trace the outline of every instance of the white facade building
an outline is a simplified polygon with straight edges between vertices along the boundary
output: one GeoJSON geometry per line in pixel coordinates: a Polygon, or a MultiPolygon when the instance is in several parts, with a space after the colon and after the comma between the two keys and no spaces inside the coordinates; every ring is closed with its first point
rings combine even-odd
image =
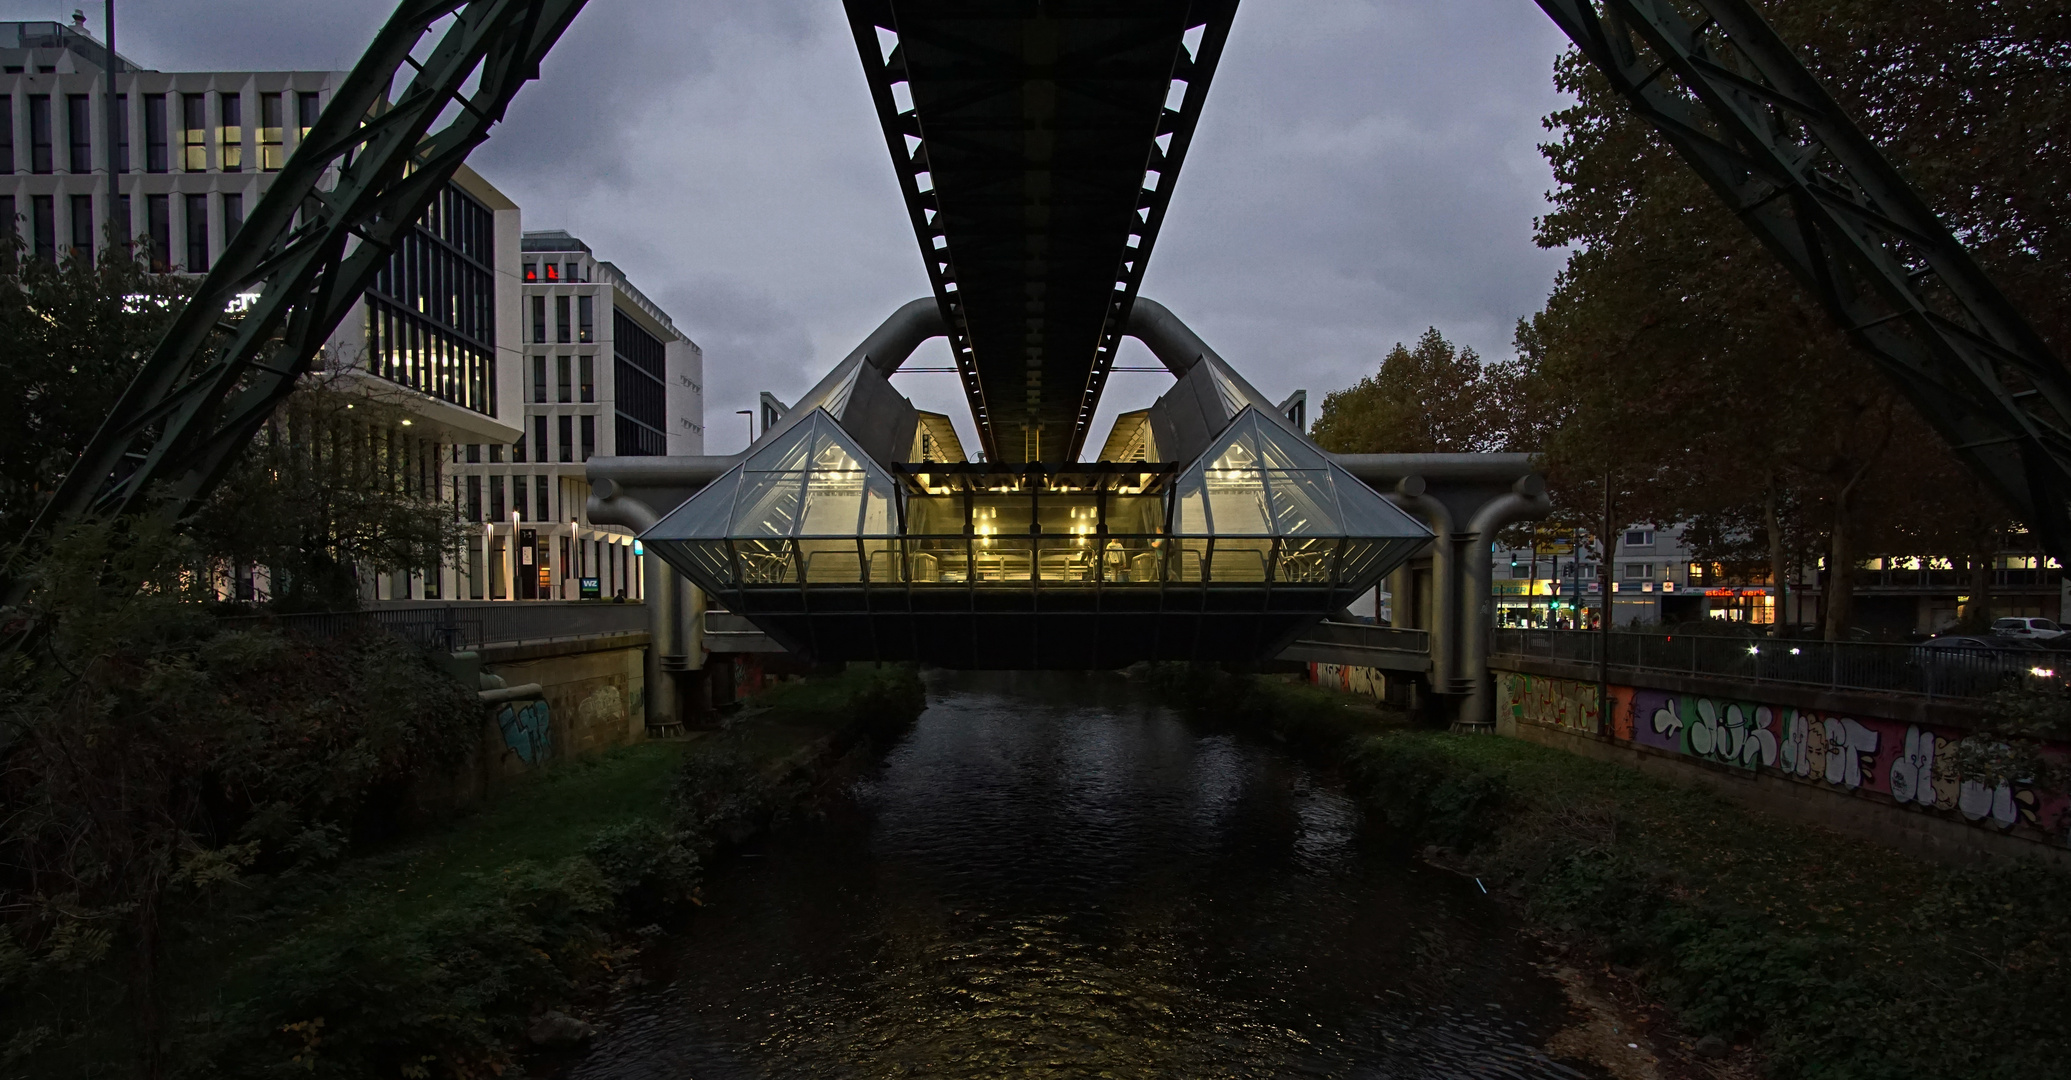
{"type": "MultiPolygon", "coordinates": [[[[17,230],[31,258],[95,257],[106,246],[111,219],[117,236],[135,239],[160,272],[207,273],[327,104],[346,72],[159,72],[118,56],[113,123],[106,107],[109,51],[78,24],[0,21],[0,228],[17,230]],[[116,199],[108,198],[109,169],[116,173],[116,199]]],[[[379,434],[385,446],[404,446],[426,491],[460,493],[447,477],[460,445],[508,445],[520,438],[520,304],[518,207],[465,165],[399,245],[396,255],[326,344],[324,362],[335,385],[383,402],[399,420],[379,434]]],[[[472,592],[466,564],[365,582],[369,600],[452,598],[472,592]]],[[[228,588],[238,598],[264,599],[265,570],[246,568],[228,588]]]]}
{"type": "Polygon", "coordinates": [[[483,539],[471,558],[481,567],[480,588],[467,596],[478,599],[640,598],[640,555],[627,529],[591,525],[584,509],[590,491],[583,464],[592,456],[698,455],[704,452],[702,351],[612,263],[596,259],[587,244],[563,231],[536,231],[523,235],[520,309],[510,413],[523,430],[508,444],[464,445],[453,467],[464,517],[483,524],[483,539]]]}

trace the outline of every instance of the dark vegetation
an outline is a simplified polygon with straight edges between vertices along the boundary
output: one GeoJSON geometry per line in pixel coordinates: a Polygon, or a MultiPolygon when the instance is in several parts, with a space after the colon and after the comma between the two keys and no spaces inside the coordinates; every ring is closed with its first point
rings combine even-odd
{"type": "MultiPolygon", "coordinates": [[[[139,925],[138,870],[102,874],[103,886],[8,909],[14,944],[6,955],[4,1075],[327,1076],[477,1077],[498,1074],[512,1065],[530,1019],[546,1008],[570,1008],[626,983],[641,942],[690,923],[704,866],[795,808],[842,755],[896,733],[924,704],[918,678],[907,668],[862,669],[772,690],[726,731],[678,742],[644,743],[545,769],[446,825],[408,812],[407,787],[435,788],[452,755],[383,756],[383,747],[470,748],[481,732],[473,705],[399,725],[382,689],[412,685],[439,701],[441,674],[396,642],[368,638],[305,674],[315,689],[369,691],[385,708],[351,716],[324,713],[329,704],[255,690],[297,723],[275,749],[246,720],[224,773],[283,782],[263,814],[250,794],[242,817],[218,809],[210,827],[164,825],[149,930],[139,925]],[[292,791],[308,792],[309,809],[278,808],[292,791]],[[319,748],[301,741],[313,731],[330,731],[319,748]]],[[[210,657],[301,647],[287,639],[220,634],[199,650],[210,657]]],[[[23,847],[11,832],[9,872],[23,847]]]]}
{"type": "Polygon", "coordinates": [[[1162,674],[1170,691],[1206,716],[1278,737],[1341,764],[1352,787],[1407,846],[1443,848],[1442,861],[1468,869],[1550,932],[1634,974],[1646,993],[1672,1006],[1692,1035],[1715,1034],[1743,1046],[1771,1077],[1832,1080],[1894,1080],[1926,1076],[2016,1078],[2061,1075],[2071,1036],[2062,1022],[2063,1003],[2071,998],[2071,873],[2033,861],[1954,870],[1802,823],[1750,812],[1715,795],[1517,740],[1409,729],[1372,707],[1312,687],[1183,667],[1162,674]]]}

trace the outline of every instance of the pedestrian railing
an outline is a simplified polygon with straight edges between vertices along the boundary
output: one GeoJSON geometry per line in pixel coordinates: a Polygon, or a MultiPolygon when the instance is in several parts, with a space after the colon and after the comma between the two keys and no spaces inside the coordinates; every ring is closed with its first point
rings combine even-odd
{"type": "Polygon", "coordinates": [[[2009,686],[2057,681],[2060,666],[2071,674],[2071,654],[2015,648],[1951,648],[1926,644],[1831,642],[1677,634],[1524,629],[1500,629],[1492,633],[1491,658],[1537,658],[1597,665],[1604,656],[1611,667],[1710,676],[1753,683],[1775,683],[1958,699],[1981,699],[2009,686]]]}
{"type": "Polygon", "coordinates": [[[313,639],[328,640],[379,628],[426,648],[455,652],[494,644],[578,638],[647,630],[647,609],[640,603],[514,602],[397,606],[382,606],[355,611],[233,616],[219,620],[227,627],[267,627],[313,639]]]}

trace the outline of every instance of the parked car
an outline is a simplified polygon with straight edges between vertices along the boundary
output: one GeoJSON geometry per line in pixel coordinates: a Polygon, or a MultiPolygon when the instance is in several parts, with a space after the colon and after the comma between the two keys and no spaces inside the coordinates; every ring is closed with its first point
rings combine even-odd
{"type": "Polygon", "coordinates": [[[1990,627],[1991,635],[1997,637],[2009,637],[2051,642],[2066,635],[2065,629],[2053,621],[2045,618],[2031,617],[2008,617],[1995,620],[1990,627]]]}

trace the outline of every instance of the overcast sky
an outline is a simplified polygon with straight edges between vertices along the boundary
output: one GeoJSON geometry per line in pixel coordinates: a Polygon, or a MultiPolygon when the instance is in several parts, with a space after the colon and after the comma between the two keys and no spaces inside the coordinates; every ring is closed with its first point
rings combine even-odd
{"type": "MultiPolygon", "coordinates": [[[[1188,322],[1272,398],[1306,387],[1313,401],[1373,370],[1386,349],[1433,326],[1488,356],[1508,355],[1514,321],[1538,308],[1562,259],[1530,241],[1552,179],[1535,145],[1545,137],[1540,118],[1561,105],[1549,72],[1564,39],[1530,0],[1249,0],[1240,11],[1142,290],[1188,322]]],[[[526,229],[567,228],[626,271],[706,352],[708,452],[728,454],[746,442],[745,410],[765,388],[791,401],[897,306],[929,289],[838,0],[592,0],[471,164],[521,205],[526,229]]],[[[364,0],[119,0],[118,48],[142,65],[163,70],[348,69],[392,5],[364,0]]],[[[921,406],[951,413],[969,440],[971,424],[952,375],[911,373],[895,383],[921,406]]],[[[1122,373],[1111,379],[1102,414],[1144,406],[1169,384],[1169,376],[1122,373]]],[[[68,20],[75,5],[0,0],[0,18],[68,20]]],[[[948,366],[948,348],[937,341],[915,357],[915,366],[948,366]]],[[[1120,364],[1155,365],[1132,340],[1120,364]]],[[[101,5],[89,3],[89,27],[99,34],[101,5]]],[[[1109,421],[1100,419],[1089,447],[1097,450],[1109,421]]]]}

